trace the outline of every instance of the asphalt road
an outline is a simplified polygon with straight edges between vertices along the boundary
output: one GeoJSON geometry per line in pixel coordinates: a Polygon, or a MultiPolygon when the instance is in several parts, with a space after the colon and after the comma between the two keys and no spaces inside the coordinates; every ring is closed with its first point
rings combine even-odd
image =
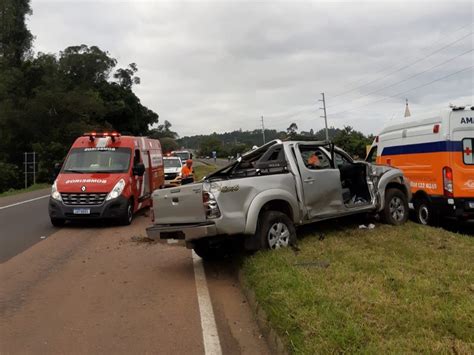
{"type": "Polygon", "coordinates": [[[236,274],[236,269],[231,261],[203,264],[201,259],[179,243],[173,244],[151,241],[145,238],[145,228],[151,224],[148,216],[138,214],[130,227],[99,223],[81,224],[70,224],[58,229],[50,226],[47,210],[47,190],[0,199],[0,208],[20,203],[0,210],[2,262],[0,268],[0,354],[58,353],[103,353],[126,354],[135,353],[190,354],[269,354],[267,346],[254,320],[254,315],[240,289],[236,274]]]}
{"type": "Polygon", "coordinates": [[[50,189],[44,189],[28,193],[2,198],[0,200],[0,263],[5,261],[41,241],[41,237],[46,237],[59,230],[52,226],[49,220],[47,205],[50,189]],[[26,203],[21,203],[32,199],[37,199],[26,203]]]}

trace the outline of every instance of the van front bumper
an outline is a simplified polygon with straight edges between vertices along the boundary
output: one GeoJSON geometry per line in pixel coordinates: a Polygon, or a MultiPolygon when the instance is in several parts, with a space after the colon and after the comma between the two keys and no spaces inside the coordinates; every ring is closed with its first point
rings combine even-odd
{"type": "Polygon", "coordinates": [[[146,229],[147,234],[149,238],[154,239],[178,239],[187,241],[191,241],[203,238],[217,236],[217,229],[215,224],[211,222],[201,222],[203,223],[185,224],[163,225],[154,225],[146,229]]]}
{"type": "Polygon", "coordinates": [[[66,205],[61,201],[56,200],[50,197],[48,207],[50,218],[54,219],[75,220],[108,219],[117,219],[123,217],[127,212],[127,207],[128,201],[123,195],[116,198],[105,202],[100,205],[66,205]],[[87,209],[91,213],[85,214],[77,214],[73,211],[78,209],[87,209]]]}

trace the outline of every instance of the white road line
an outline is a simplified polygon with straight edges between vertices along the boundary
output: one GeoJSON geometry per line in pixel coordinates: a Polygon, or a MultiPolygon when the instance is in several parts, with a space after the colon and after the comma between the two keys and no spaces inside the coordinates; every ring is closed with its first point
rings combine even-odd
{"type": "Polygon", "coordinates": [[[27,203],[42,199],[50,196],[50,194],[49,194],[47,195],[46,195],[31,199],[24,201],[23,201],[9,205],[1,207],[0,206],[0,210],[6,209],[12,207],[27,203]]]}
{"type": "Polygon", "coordinates": [[[205,273],[201,258],[193,251],[192,252],[193,263],[194,269],[195,279],[201,322],[205,355],[221,355],[222,353],[220,342],[211,301],[209,291],[207,285],[205,273]]]}

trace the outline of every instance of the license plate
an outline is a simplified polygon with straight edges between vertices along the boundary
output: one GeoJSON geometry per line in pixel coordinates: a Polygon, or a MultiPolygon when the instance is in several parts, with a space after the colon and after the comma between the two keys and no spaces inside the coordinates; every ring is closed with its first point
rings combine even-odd
{"type": "Polygon", "coordinates": [[[474,208],[474,202],[469,202],[469,208],[474,208]]]}
{"type": "Polygon", "coordinates": [[[76,208],[74,209],[73,210],[73,214],[84,215],[90,214],[90,209],[86,208],[76,208]]]}

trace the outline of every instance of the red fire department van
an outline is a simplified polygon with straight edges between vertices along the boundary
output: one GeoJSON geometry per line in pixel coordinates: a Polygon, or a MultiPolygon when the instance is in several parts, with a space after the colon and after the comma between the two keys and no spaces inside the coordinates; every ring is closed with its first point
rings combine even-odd
{"type": "Polygon", "coordinates": [[[136,211],[151,205],[151,193],[164,185],[164,173],[163,160],[160,141],[144,137],[122,136],[118,133],[87,133],[76,139],[65,160],[53,185],[49,205],[49,213],[52,224],[56,226],[62,226],[67,220],[114,219],[123,224],[130,224],[136,211]]]}

